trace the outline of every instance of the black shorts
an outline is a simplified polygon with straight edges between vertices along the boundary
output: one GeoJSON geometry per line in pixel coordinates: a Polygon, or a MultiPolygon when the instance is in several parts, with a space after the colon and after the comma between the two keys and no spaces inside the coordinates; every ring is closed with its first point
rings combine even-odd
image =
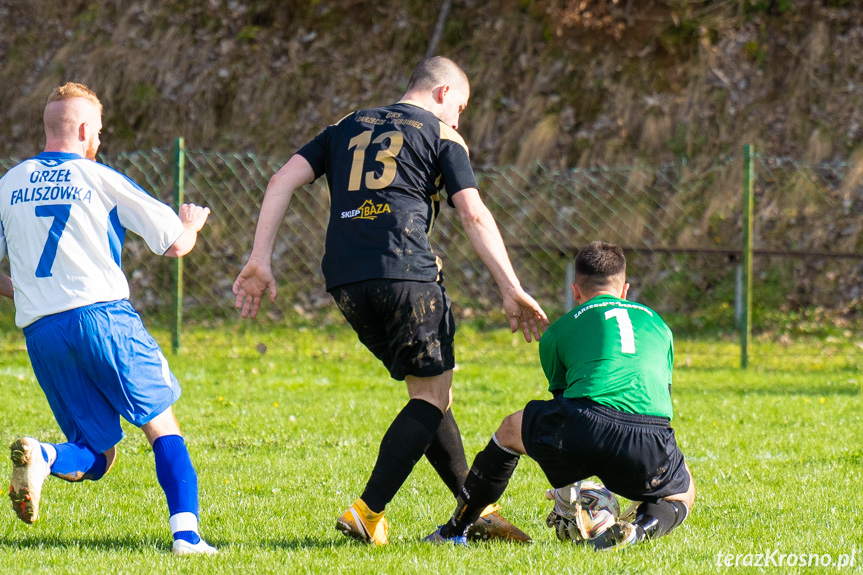
{"type": "Polygon", "coordinates": [[[385,365],[393,379],[404,380],[406,376],[429,377],[440,375],[453,368],[455,364],[453,346],[455,328],[450,301],[441,282],[426,282],[383,279],[373,279],[335,287],[330,292],[343,315],[356,332],[360,341],[385,365]]]}
{"type": "Polygon", "coordinates": [[[601,405],[588,399],[569,399],[562,396],[548,401],[535,400],[528,403],[524,409],[522,427],[522,438],[527,454],[537,462],[555,489],[596,475],[610,491],[632,500],[649,502],[688,491],[690,479],[668,418],[627,413],[601,405]]]}

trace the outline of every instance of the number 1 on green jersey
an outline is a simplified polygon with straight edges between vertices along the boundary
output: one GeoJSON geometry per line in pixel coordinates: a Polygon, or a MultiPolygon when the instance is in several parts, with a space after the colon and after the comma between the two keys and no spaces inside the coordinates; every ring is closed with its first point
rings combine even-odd
{"type": "Polygon", "coordinates": [[[627,310],[623,308],[615,308],[605,312],[604,317],[607,319],[615,318],[619,327],[622,353],[627,354],[636,354],[635,346],[633,326],[627,310]]]}

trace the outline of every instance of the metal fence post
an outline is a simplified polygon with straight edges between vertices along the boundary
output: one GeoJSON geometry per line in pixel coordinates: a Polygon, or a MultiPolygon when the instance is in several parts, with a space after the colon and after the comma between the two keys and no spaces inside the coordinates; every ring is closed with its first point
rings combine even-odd
{"type": "Polygon", "coordinates": [[[735,291],[734,310],[735,328],[739,330],[742,327],[743,305],[742,299],[743,295],[743,263],[739,261],[735,267],[735,291]]]}
{"type": "Polygon", "coordinates": [[[742,305],[740,328],[741,358],[741,368],[748,368],[748,349],[751,336],[752,278],[752,260],[753,248],[752,244],[753,228],[753,186],[754,174],[753,161],[754,151],[752,145],[745,145],[743,163],[742,242],[742,272],[743,276],[741,301],[742,305]]]}
{"type": "Polygon", "coordinates": [[[575,264],[574,259],[569,259],[566,264],[565,271],[565,282],[564,291],[565,295],[564,300],[564,312],[568,312],[575,307],[574,296],[571,286],[575,280],[575,264]]]}
{"type": "MultiPolygon", "coordinates": [[[[183,293],[183,257],[173,258],[172,281],[172,295],[173,299],[171,328],[172,332],[172,349],[175,354],[180,353],[181,345],[182,305],[183,293]]],[[[174,208],[177,212],[184,201],[185,157],[184,138],[180,137],[175,139],[174,150],[174,208]]]]}

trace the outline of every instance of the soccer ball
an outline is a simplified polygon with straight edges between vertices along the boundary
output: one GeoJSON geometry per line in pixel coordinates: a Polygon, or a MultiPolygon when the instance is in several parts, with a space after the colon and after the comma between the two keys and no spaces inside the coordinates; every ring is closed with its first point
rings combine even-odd
{"type": "Polygon", "coordinates": [[[589,481],[581,481],[561,488],[546,490],[546,499],[555,501],[555,505],[545,521],[548,526],[554,529],[559,540],[583,543],[600,535],[617,522],[620,516],[620,508],[616,497],[600,483],[589,481]]]}

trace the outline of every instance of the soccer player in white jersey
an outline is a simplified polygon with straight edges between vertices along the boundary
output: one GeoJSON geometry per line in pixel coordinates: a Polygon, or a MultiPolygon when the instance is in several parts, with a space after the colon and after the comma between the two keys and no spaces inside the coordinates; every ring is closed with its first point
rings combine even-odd
{"type": "Polygon", "coordinates": [[[51,92],[44,111],[46,151],[12,168],[0,181],[0,257],[9,256],[11,278],[0,277],[0,293],[15,300],[17,326],[23,328],[34,373],[68,442],[59,444],[41,443],[32,437],[22,437],[10,446],[13,469],[9,496],[19,518],[28,524],[38,520],[42,485],[50,474],[72,482],[101,479],[116,460],[116,445],[123,437],[119,416],[141,428],[154,450],[157,478],[167,498],[174,551],[177,555],[217,553],[198,534],[198,479],[171,407],[180,395],[180,387],[160,349],[129,302],[129,285],[119,263],[126,228],[141,236],[154,253],[179,258],[193,248],[210,210],[190,203],[180,207],[179,216],[169,207],[153,198],[129,178],[94,160],[100,143],[102,105],[94,93],[83,84],[67,83],[51,92]]]}

